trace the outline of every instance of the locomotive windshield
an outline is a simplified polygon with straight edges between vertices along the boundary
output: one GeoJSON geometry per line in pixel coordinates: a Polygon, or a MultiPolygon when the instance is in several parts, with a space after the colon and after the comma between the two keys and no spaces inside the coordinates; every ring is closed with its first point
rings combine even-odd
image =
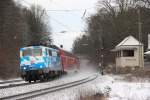
{"type": "Polygon", "coordinates": [[[23,56],[41,56],[42,54],[42,49],[38,48],[33,48],[35,49],[27,48],[29,49],[25,49],[23,52],[23,56]]]}
{"type": "Polygon", "coordinates": [[[31,54],[31,49],[25,49],[23,52],[23,56],[30,56],[31,54]]]}
{"type": "Polygon", "coordinates": [[[38,48],[36,48],[32,50],[33,56],[41,56],[42,54],[42,49],[38,48]]]}

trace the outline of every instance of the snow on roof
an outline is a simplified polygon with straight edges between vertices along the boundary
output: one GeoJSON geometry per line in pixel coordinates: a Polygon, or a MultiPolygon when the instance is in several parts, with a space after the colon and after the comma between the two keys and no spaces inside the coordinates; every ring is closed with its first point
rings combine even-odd
{"type": "Polygon", "coordinates": [[[150,55],[150,51],[148,51],[143,54],[145,54],[150,55]]]}
{"type": "Polygon", "coordinates": [[[123,46],[129,46],[142,45],[141,42],[139,45],[139,41],[137,39],[130,35],[131,36],[126,37],[123,41],[119,43],[116,47],[123,46]]]}
{"type": "Polygon", "coordinates": [[[114,52],[120,50],[133,50],[137,48],[136,46],[118,46],[120,47],[116,47],[110,51],[114,52]]]}

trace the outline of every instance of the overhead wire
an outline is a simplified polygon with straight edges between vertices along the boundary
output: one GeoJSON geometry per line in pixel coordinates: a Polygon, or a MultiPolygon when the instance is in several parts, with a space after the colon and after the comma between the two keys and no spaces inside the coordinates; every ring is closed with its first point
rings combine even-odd
{"type": "MultiPolygon", "coordinates": [[[[85,16],[87,10],[86,9],[91,9],[91,8],[86,8],[86,9],[69,9],[65,7],[63,7],[57,4],[55,2],[52,3],[55,4],[56,6],[58,6],[64,9],[63,10],[45,10],[49,12],[50,11],[50,12],[63,12],[64,13],[65,12],[65,13],[68,13],[74,16],[74,15],[77,16],[77,14],[75,14],[77,12],[83,13],[80,15],[81,17],[80,18],[83,19],[85,16]]],[[[61,23],[58,20],[55,20],[57,23],[61,23]]],[[[63,25],[63,27],[65,26],[66,27],[66,25],[63,24],[60,24],[63,25]]],[[[69,30],[71,29],[69,28],[69,30]]],[[[93,8],[93,7],[92,7],[93,8]]],[[[78,15],[79,15],[79,14],[78,15]]],[[[68,26],[67,26],[68,27],[68,26]]]]}
{"type": "MultiPolygon", "coordinates": [[[[50,11],[50,12],[67,12],[68,13],[68,12],[71,12],[71,15],[73,15],[74,13],[72,13],[72,12],[75,12],[75,11],[81,11],[81,9],[79,10],[79,9],[67,9],[66,7],[65,8],[59,5],[61,8],[64,8],[63,10],[46,10],[48,12],[50,11]]],[[[55,19],[54,17],[50,16],[50,18],[58,24],[62,26],[66,29],[72,32],[74,32],[74,30],[72,30],[68,25],[66,25],[61,22],[59,20],[55,19]]],[[[55,4],[56,6],[58,6],[55,2],[52,3],[55,4]]],[[[82,10],[83,10],[83,9],[82,10]]]]}
{"type": "Polygon", "coordinates": [[[76,12],[81,13],[83,13],[79,16],[82,16],[79,18],[83,19],[83,14],[85,17],[84,13],[85,15],[85,10],[87,14],[87,10],[90,10],[95,7],[91,7],[82,9],[69,9],[65,7],[59,5],[54,2],[52,3],[56,5],[56,6],[60,6],[60,7],[65,9],[63,10],[49,10],[47,11],[56,12],[67,12],[68,14],[68,11],[72,16],[73,14],[76,15],[75,13],[78,13],[76,12]],[[70,13],[70,12],[71,12],[72,13],[70,13]]]}
{"type": "MultiPolygon", "coordinates": [[[[66,9],[66,8],[62,10],[58,9],[46,9],[47,12],[57,12],[57,13],[61,12],[74,14],[74,12],[78,12],[81,13],[82,11],[81,17],[82,15],[81,19],[83,19],[83,15],[85,18],[85,14],[89,11],[87,10],[90,10],[94,7],[88,7],[90,8],[78,9],[66,9]]],[[[28,3],[26,0],[22,0],[22,1],[30,6],[33,4],[28,3]]],[[[34,4],[35,4],[35,0],[34,0],[34,4]]],[[[55,2],[54,4],[57,6],[55,2]]],[[[63,6],[62,8],[64,8],[63,6]]]]}
{"type": "MultiPolygon", "coordinates": [[[[71,13],[73,16],[73,12],[83,12],[81,19],[83,19],[84,18],[86,13],[87,13],[87,9],[89,9],[93,8],[92,6],[91,8],[81,9],[69,9],[65,8],[64,10],[60,10],[58,9],[59,10],[51,9],[47,9],[49,10],[44,9],[48,12],[66,12],[64,13],[68,12],[72,12],[71,13]]],[[[58,24],[62,26],[66,29],[73,32],[73,31],[69,26],[64,24],[58,20],[51,16],[50,16],[46,13],[48,17],[49,17],[58,24]]],[[[22,1],[30,6],[33,5],[31,4],[25,0],[22,0],[22,1]]],[[[35,0],[34,1],[34,6],[35,4],[35,0]]],[[[57,6],[55,2],[54,4],[57,6]]],[[[62,8],[64,8],[63,6],[62,8]]],[[[36,3],[37,5],[37,2],[36,3]]]]}
{"type": "MultiPolygon", "coordinates": [[[[75,9],[66,9],[66,8],[62,10],[60,9],[46,9],[46,11],[59,12],[79,12],[83,11],[83,13],[86,9],[86,11],[91,9],[95,7],[89,7],[89,8],[75,9]]],[[[22,0],[23,2],[30,6],[33,5],[31,4],[25,0],[22,0]]],[[[35,0],[34,1],[34,5],[38,4],[38,2],[37,4],[38,0],[36,0],[36,3],[35,0]]],[[[63,6],[62,8],[64,8],[63,6]]],[[[19,1],[20,0],[18,0],[18,1],[19,1]]]]}
{"type": "Polygon", "coordinates": [[[49,17],[58,24],[62,26],[66,29],[73,32],[73,30],[68,26],[64,24],[58,20],[51,16],[49,17]]]}

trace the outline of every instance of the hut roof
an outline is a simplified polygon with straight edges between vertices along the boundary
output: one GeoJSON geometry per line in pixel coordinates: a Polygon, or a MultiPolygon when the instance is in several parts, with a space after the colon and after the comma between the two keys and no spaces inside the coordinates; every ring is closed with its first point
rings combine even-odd
{"type": "Polygon", "coordinates": [[[111,51],[125,50],[132,50],[137,48],[137,46],[143,46],[143,44],[137,40],[137,39],[130,35],[130,36],[127,37],[122,41],[113,49],[111,51]]]}
{"type": "Polygon", "coordinates": [[[142,43],[140,43],[137,39],[130,35],[130,36],[127,37],[116,46],[116,47],[123,46],[135,46],[142,45],[142,43]]]}

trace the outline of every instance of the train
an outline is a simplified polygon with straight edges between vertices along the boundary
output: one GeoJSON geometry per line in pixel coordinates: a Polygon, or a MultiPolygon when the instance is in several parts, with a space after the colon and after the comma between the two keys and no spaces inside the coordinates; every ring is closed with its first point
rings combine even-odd
{"type": "Polygon", "coordinates": [[[20,48],[20,68],[21,76],[24,80],[30,82],[28,83],[39,81],[37,80],[44,81],[51,79],[56,76],[60,76],[69,72],[70,71],[78,71],[80,66],[79,59],[78,57],[73,54],[58,47],[54,45],[31,45],[29,46],[20,48]]]}

